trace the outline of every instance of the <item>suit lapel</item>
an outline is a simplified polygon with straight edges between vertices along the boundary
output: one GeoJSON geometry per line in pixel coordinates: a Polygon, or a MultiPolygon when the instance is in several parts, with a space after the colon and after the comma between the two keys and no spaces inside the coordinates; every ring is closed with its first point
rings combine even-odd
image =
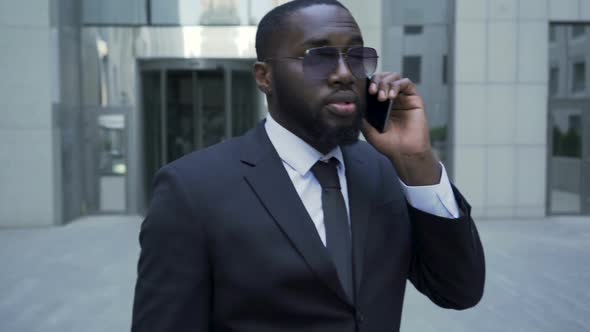
{"type": "Polygon", "coordinates": [[[342,148],[346,167],[346,174],[348,190],[353,249],[353,265],[355,281],[355,289],[358,296],[362,282],[366,243],[370,210],[374,193],[376,192],[377,176],[369,176],[377,172],[372,168],[374,162],[363,155],[359,145],[354,145],[342,148]]]}
{"type": "Polygon", "coordinates": [[[289,239],[294,247],[304,259],[312,271],[331,289],[344,301],[352,305],[341,286],[335,267],[330,258],[327,251],[322,242],[313,223],[293,185],[284,167],[280,158],[269,140],[263,125],[261,124],[246,135],[242,158],[245,170],[245,178],[263,205],[289,239]]]}

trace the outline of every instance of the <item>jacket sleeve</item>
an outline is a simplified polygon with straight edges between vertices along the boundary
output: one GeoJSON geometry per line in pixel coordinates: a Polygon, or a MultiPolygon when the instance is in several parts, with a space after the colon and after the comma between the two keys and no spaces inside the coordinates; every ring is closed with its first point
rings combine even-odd
{"type": "Polygon", "coordinates": [[[408,206],[412,227],[414,247],[409,279],[419,291],[429,297],[433,302],[442,307],[456,309],[465,309],[475,306],[480,300],[483,294],[485,279],[485,262],[483,248],[474,222],[470,215],[471,208],[458,190],[453,185],[453,191],[460,210],[460,219],[448,219],[432,215],[408,206]]]}
{"type": "Polygon", "coordinates": [[[138,273],[135,291],[131,332],[208,331],[211,289],[210,270],[206,245],[206,237],[202,220],[198,220],[192,211],[188,196],[183,190],[182,184],[171,166],[165,166],[155,177],[153,194],[147,215],[142,225],[139,237],[141,249],[138,265],[138,273]]]}

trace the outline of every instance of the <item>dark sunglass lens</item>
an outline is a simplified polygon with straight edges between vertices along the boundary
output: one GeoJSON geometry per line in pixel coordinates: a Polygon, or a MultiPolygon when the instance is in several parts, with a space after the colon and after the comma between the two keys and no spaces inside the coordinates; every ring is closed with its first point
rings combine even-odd
{"type": "Polygon", "coordinates": [[[348,62],[351,69],[355,77],[359,78],[369,77],[374,74],[377,66],[378,58],[377,52],[374,48],[364,47],[357,47],[349,49],[348,54],[348,62]]]}
{"type": "Polygon", "coordinates": [[[334,71],[338,64],[339,57],[339,53],[337,49],[332,47],[320,47],[316,48],[310,49],[304,58],[303,63],[305,77],[313,79],[325,79],[334,71]]]}

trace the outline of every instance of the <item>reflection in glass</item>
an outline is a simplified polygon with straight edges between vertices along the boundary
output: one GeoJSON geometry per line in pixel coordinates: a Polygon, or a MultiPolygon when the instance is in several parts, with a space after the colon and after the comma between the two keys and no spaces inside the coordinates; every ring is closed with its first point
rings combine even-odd
{"type": "Polygon", "coordinates": [[[582,92],[585,90],[586,86],[586,63],[582,61],[583,62],[578,62],[573,64],[572,87],[572,91],[575,92],[582,92]]]}
{"type": "Polygon", "coordinates": [[[553,67],[550,69],[549,78],[549,91],[551,96],[556,96],[559,92],[559,68],[557,67],[553,67]]]}
{"type": "Polygon", "coordinates": [[[239,2],[238,0],[201,0],[201,7],[203,11],[201,15],[200,22],[203,25],[240,25],[239,2]]]}
{"type": "Polygon", "coordinates": [[[163,160],[161,155],[162,147],[162,114],[161,110],[162,104],[162,95],[163,75],[161,71],[156,70],[141,72],[142,106],[143,108],[142,112],[144,121],[143,126],[143,145],[144,159],[142,162],[145,168],[143,181],[147,192],[144,198],[147,201],[152,189],[151,182],[155,173],[163,164],[163,160]]]}
{"type": "Polygon", "coordinates": [[[257,25],[261,18],[273,8],[291,0],[124,0],[83,0],[83,24],[88,25],[167,25],[180,26],[211,25],[215,26],[220,25],[226,26],[237,25],[257,25]]]}
{"type": "Polygon", "coordinates": [[[590,44],[581,42],[567,36],[576,37],[582,36],[587,27],[580,25],[559,25],[551,26],[551,31],[554,31],[556,47],[550,47],[549,90],[549,147],[549,175],[548,184],[549,214],[590,214],[590,164],[590,94],[586,83],[587,77],[586,63],[590,58],[590,44]]]}
{"type": "Polygon", "coordinates": [[[98,211],[105,212],[121,212],[126,210],[126,191],[125,186],[127,170],[126,151],[127,142],[126,137],[127,134],[124,114],[117,114],[111,110],[105,114],[98,114],[97,120],[98,124],[98,172],[96,180],[98,181],[98,211]]]}
{"type": "Polygon", "coordinates": [[[193,137],[195,110],[196,106],[193,99],[195,89],[193,75],[193,71],[180,70],[176,71],[168,71],[167,74],[166,111],[167,141],[167,162],[173,161],[179,158],[195,149],[193,137]]]}
{"type": "Polygon", "coordinates": [[[550,181],[551,191],[551,208],[553,213],[581,213],[581,208],[580,202],[582,167],[582,132],[578,122],[581,120],[581,110],[567,109],[566,105],[560,105],[552,103],[552,131],[551,144],[552,148],[550,161],[551,177],[550,181]]]}
{"type": "Polygon", "coordinates": [[[100,115],[98,119],[99,125],[99,141],[101,145],[99,156],[99,167],[101,174],[105,174],[124,175],[126,172],[125,153],[125,138],[124,133],[125,123],[124,115],[116,114],[118,115],[100,115]]]}
{"type": "Polygon", "coordinates": [[[223,71],[219,70],[207,71],[199,72],[199,84],[201,88],[200,96],[204,96],[202,100],[202,146],[203,148],[223,141],[228,138],[225,134],[226,123],[225,114],[225,86],[224,82],[223,71]]]}
{"type": "Polygon", "coordinates": [[[586,27],[583,25],[574,25],[573,27],[572,25],[571,34],[572,38],[578,38],[584,36],[586,32],[586,27]]]}
{"type": "Polygon", "coordinates": [[[579,159],[582,157],[582,147],[581,114],[567,114],[567,112],[560,112],[554,122],[555,122],[553,129],[553,139],[552,137],[553,144],[552,155],[554,156],[567,157],[579,159]],[[568,123],[564,127],[563,123],[568,123]],[[566,121],[559,121],[561,120],[568,120],[566,121]]]}
{"type": "Polygon", "coordinates": [[[251,129],[258,119],[255,100],[257,95],[257,91],[251,71],[233,71],[231,75],[232,81],[232,94],[231,98],[232,102],[232,136],[239,136],[244,134],[247,130],[251,129]]]}
{"type": "Polygon", "coordinates": [[[290,1],[291,0],[253,0],[249,2],[249,25],[257,25],[264,15],[270,11],[273,8],[280,5],[290,1]]]}
{"type": "Polygon", "coordinates": [[[145,188],[151,188],[151,180],[159,168],[193,151],[219,143],[233,136],[241,135],[254,126],[258,120],[257,91],[249,65],[236,63],[224,65],[210,65],[203,69],[191,68],[189,61],[185,67],[176,64],[174,69],[166,67],[167,61],[157,61],[153,64],[147,61],[141,64],[146,67],[141,71],[142,87],[141,86],[144,141],[145,188]],[[231,91],[230,95],[226,97],[226,91],[231,91]],[[234,66],[240,69],[229,69],[234,66]]]}
{"type": "Polygon", "coordinates": [[[249,25],[248,19],[249,3],[258,1],[238,0],[149,0],[151,3],[151,24],[158,25],[181,25],[185,26],[192,25],[221,25],[225,26],[240,25],[249,25]]]}

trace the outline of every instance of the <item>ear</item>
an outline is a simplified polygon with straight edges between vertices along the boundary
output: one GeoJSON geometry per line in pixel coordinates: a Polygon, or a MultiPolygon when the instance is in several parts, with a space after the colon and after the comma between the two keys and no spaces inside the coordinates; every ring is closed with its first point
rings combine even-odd
{"type": "Polygon", "coordinates": [[[253,73],[258,87],[265,95],[270,96],[272,93],[272,84],[271,86],[272,76],[270,66],[266,62],[256,61],[253,67],[253,73]]]}

